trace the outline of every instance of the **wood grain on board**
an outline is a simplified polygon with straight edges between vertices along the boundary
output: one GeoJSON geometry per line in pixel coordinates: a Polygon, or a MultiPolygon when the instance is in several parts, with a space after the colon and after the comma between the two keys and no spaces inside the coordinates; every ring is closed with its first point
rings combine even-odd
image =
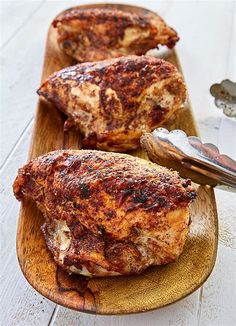
{"type": "MultiPolygon", "coordinates": [[[[187,239],[184,251],[177,262],[164,266],[150,268],[138,276],[126,276],[90,279],[80,276],[71,276],[57,268],[50,253],[47,249],[39,227],[43,224],[43,216],[31,201],[24,201],[21,208],[17,236],[17,252],[21,268],[28,282],[38,291],[51,300],[64,306],[82,311],[101,314],[118,314],[145,311],[164,306],[176,301],[191,293],[205,281],[211,272],[216,258],[217,236],[217,216],[213,191],[207,187],[197,187],[198,196],[191,208],[192,214],[192,220],[191,231],[187,239]]],[[[79,140],[79,135],[72,132],[65,134],[63,128],[65,116],[52,105],[40,98],[38,105],[30,153],[30,159],[55,149],[68,148],[78,148],[79,140]]],[[[71,59],[62,53],[57,46],[55,29],[50,28],[48,35],[42,81],[55,71],[72,64],[71,59]]],[[[197,134],[190,104],[188,100],[184,109],[179,113],[170,129],[179,128],[192,135],[197,134]]],[[[174,50],[167,59],[180,69],[180,65],[175,52],[174,50]]],[[[133,11],[143,9],[127,6],[119,6],[119,9],[133,11]]],[[[132,154],[141,157],[146,157],[142,150],[136,150],[132,154]]]]}

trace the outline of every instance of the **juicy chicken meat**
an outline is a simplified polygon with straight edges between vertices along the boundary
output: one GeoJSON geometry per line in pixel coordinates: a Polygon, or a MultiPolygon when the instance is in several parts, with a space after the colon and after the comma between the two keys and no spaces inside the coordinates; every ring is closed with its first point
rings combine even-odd
{"type": "Polygon", "coordinates": [[[67,124],[67,128],[74,126],[78,128],[84,137],[83,148],[99,149],[111,151],[122,152],[138,148],[141,135],[145,132],[150,132],[174,116],[175,112],[183,105],[186,97],[186,88],[182,76],[172,64],[157,58],[146,56],[129,56],[93,63],[85,63],[66,68],[50,76],[38,90],[38,94],[52,102],[69,117],[67,124]]]}
{"type": "Polygon", "coordinates": [[[97,61],[126,55],[135,54],[140,55],[144,54],[149,50],[158,47],[158,45],[165,45],[172,48],[179,39],[177,33],[165,23],[163,19],[156,14],[148,13],[144,15],[140,15],[115,9],[106,9],[102,8],[90,9],[80,9],[72,8],[64,12],[53,21],[53,26],[57,29],[58,43],[63,52],[80,62],[97,61]]]}
{"type": "Polygon", "coordinates": [[[175,261],[182,251],[189,228],[190,220],[188,204],[196,195],[190,184],[190,180],[182,180],[177,173],[142,159],[124,154],[85,150],[62,150],[49,153],[32,161],[19,170],[18,175],[14,183],[14,192],[17,199],[32,198],[44,214],[45,222],[42,229],[48,247],[51,251],[55,260],[61,267],[69,272],[77,273],[89,276],[105,276],[140,273],[149,266],[165,264],[175,261]]]}

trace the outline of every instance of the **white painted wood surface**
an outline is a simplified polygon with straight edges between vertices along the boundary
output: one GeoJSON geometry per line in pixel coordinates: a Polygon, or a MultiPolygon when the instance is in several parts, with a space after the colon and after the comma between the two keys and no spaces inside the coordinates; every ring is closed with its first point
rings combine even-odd
{"type": "MultiPolygon", "coordinates": [[[[27,160],[32,124],[37,98],[35,91],[40,81],[47,29],[54,16],[63,9],[78,4],[90,3],[87,1],[41,1],[1,1],[0,51],[1,77],[1,125],[0,129],[1,173],[0,203],[1,207],[1,297],[0,324],[5,326],[10,325],[54,325],[58,326],[77,325],[99,325],[103,326],[140,325],[174,325],[229,326],[236,325],[236,306],[235,302],[236,290],[236,196],[222,191],[216,191],[219,220],[219,247],[216,265],[211,276],[201,289],[178,303],[162,309],[144,314],[125,316],[94,316],[76,312],[58,306],[44,298],[29,286],[20,271],[15,252],[15,236],[19,205],[13,196],[11,186],[18,168],[27,160]]],[[[170,25],[174,26],[182,39],[177,46],[179,54],[202,139],[217,144],[222,152],[230,155],[236,159],[236,122],[225,117],[214,106],[213,100],[209,93],[210,85],[225,78],[236,80],[236,41],[236,1],[122,1],[118,2],[145,6],[161,14],[170,25]]]]}

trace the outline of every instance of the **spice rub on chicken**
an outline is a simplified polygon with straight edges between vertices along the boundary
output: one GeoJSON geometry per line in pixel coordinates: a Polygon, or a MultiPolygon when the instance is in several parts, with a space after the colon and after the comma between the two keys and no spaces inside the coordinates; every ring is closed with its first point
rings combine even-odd
{"type": "Polygon", "coordinates": [[[144,15],[140,15],[115,9],[105,8],[81,9],[73,8],[65,11],[61,14],[53,21],[53,25],[57,30],[58,43],[63,52],[80,62],[97,61],[132,54],[140,55],[144,54],[149,50],[158,47],[158,45],[165,45],[171,49],[179,39],[177,33],[165,23],[163,19],[156,14],[148,13],[144,15]]]}
{"type": "Polygon", "coordinates": [[[51,251],[55,260],[61,267],[69,272],[77,273],[89,276],[104,276],[138,274],[150,266],[166,264],[175,261],[182,251],[190,225],[189,204],[196,196],[190,181],[181,179],[177,173],[142,159],[124,154],[85,150],[63,150],[52,152],[31,161],[18,171],[18,175],[13,186],[15,195],[18,200],[29,198],[33,199],[44,214],[45,222],[42,229],[48,247],[51,251]]]}
{"type": "Polygon", "coordinates": [[[55,73],[48,78],[38,90],[38,94],[42,96],[53,103],[68,116],[68,125],[72,125],[78,128],[84,137],[82,144],[83,148],[98,149],[119,152],[124,152],[138,148],[141,135],[145,132],[150,132],[172,118],[177,110],[183,105],[186,97],[186,88],[182,76],[172,64],[163,60],[147,56],[129,56],[93,63],[84,63],[69,67],[55,73]]]}

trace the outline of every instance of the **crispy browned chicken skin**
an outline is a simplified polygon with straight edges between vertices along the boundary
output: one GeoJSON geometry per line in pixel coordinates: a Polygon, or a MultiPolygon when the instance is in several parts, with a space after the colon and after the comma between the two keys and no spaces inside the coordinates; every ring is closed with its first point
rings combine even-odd
{"type": "Polygon", "coordinates": [[[48,247],[51,251],[56,262],[67,271],[93,276],[103,276],[140,273],[149,266],[154,265],[166,264],[175,260],[182,252],[189,226],[189,211],[188,204],[196,195],[190,184],[190,180],[182,180],[177,173],[142,159],[123,154],[84,150],[66,150],[52,152],[33,160],[18,171],[18,175],[14,183],[14,192],[17,199],[32,198],[43,213],[46,220],[42,228],[48,247]]]}
{"type": "Polygon", "coordinates": [[[69,124],[78,127],[84,137],[83,148],[95,148],[104,150],[122,152],[138,148],[141,135],[145,132],[150,132],[168,120],[181,106],[184,102],[186,97],[186,89],[181,75],[173,65],[163,60],[147,56],[129,56],[93,63],[85,63],[66,68],[50,76],[38,90],[38,94],[44,97],[52,102],[69,117],[69,124]]]}
{"type": "Polygon", "coordinates": [[[172,48],[179,39],[177,33],[165,23],[163,19],[157,15],[150,13],[141,16],[134,13],[130,13],[114,9],[80,9],[72,8],[64,12],[54,20],[53,25],[57,29],[59,46],[66,54],[74,58],[79,62],[97,61],[131,54],[135,54],[140,55],[144,54],[149,50],[155,48],[159,45],[165,45],[172,48]]]}

